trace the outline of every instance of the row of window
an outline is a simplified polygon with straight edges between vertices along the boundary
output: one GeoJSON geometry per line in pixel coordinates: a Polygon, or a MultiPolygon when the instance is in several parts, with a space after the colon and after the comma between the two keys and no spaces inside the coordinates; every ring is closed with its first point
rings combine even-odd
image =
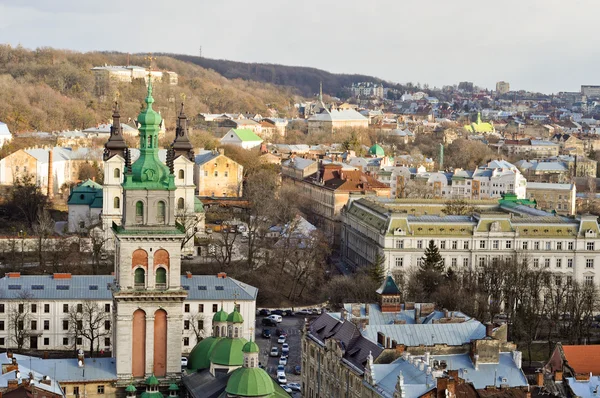
{"type": "MultiPolygon", "coordinates": [[[[30,306],[30,313],[38,313],[38,304],[33,302],[30,306]]],[[[18,303],[18,309],[19,313],[25,313],[25,303],[18,303]]],[[[62,313],[69,313],[70,309],[69,304],[63,304],[62,309],[62,313]]],[[[50,304],[45,303],[47,304],[43,304],[43,313],[50,313],[50,304]]],[[[79,302],[76,306],[76,311],[79,313],[83,312],[83,304],[79,302]]],[[[111,312],[111,304],[107,302],[104,306],[104,312],[111,312]]],[[[6,309],[6,304],[0,302],[0,313],[5,313],[6,309]]]]}
{"type": "MultiPolygon", "coordinates": [[[[185,207],[185,202],[184,198],[179,198],[177,201],[177,208],[180,209],[184,209],[185,207]]],[[[113,201],[113,205],[114,209],[120,209],[120,197],[114,197],[113,201]]],[[[143,203],[141,202],[137,202],[141,204],[139,215],[137,210],[138,206],[136,202],[136,216],[143,216],[143,203]]],[[[162,203],[164,210],[164,202],[159,202],[159,214],[160,212],[160,204],[162,203]]],[[[164,213],[163,216],[164,218],[164,213]]]]}
{"type": "MultiPolygon", "coordinates": [[[[198,313],[204,313],[205,308],[204,304],[198,304],[198,313]]],[[[184,304],[184,312],[189,314],[190,310],[190,304],[185,303],[187,304],[184,304]]],[[[213,304],[212,307],[212,313],[214,313],[218,312],[218,304],[213,304]]],[[[235,308],[238,312],[242,309],[241,308],[240,304],[235,304],[235,308]]]]}
{"type": "MultiPolygon", "coordinates": [[[[215,178],[219,176],[219,172],[215,170],[213,174],[215,178]]],[[[208,172],[206,169],[204,172],[204,176],[207,177],[208,177],[208,172]]],[[[224,173],[224,177],[228,177],[228,171],[225,171],[224,173]]]]}
{"type": "MultiPolygon", "coordinates": [[[[38,330],[38,320],[30,320],[30,330],[38,330]]],[[[69,320],[62,320],[62,330],[69,331],[69,320]]],[[[43,320],[43,330],[50,330],[50,320],[43,320]]],[[[110,320],[104,320],[104,329],[109,332],[111,325],[110,320]]],[[[19,330],[24,330],[24,325],[23,320],[19,320],[17,326],[19,330]]],[[[5,321],[0,319],[0,331],[5,331],[5,321]]],[[[83,328],[83,323],[80,319],[77,323],[77,329],[80,330],[83,328]]]]}
{"type": "MultiPolygon", "coordinates": [[[[107,338],[104,338],[104,346],[106,347],[110,347],[111,343],[111,341],[109,337],[105,337],[107,338]]],[[[81,337],[77,337],[75,341],[76,345],[80,346],[83,345],[83,338],[81,337]]],[[[44,346],[49,346],[50,344],[50,338],[46,337],[44,338],[43,338],[42,342],[44,346]]],[[[62,344],[66,346],[70,345],[69,341],[69,337],[64,337],[62,340],[62,344]]],[[[0,337],[0,347],[2,347],[6,345],[6,338],[2,337],[0,337]]]]}
{"type": "MultiPolygon", "coordinates": [[[[555,246],[554,249],[551,241],[544,242],[534,241],[532,246],[530,247],[528,240],[521,242],[521,248],[524,250],[534,249],[533,250],[550,250],[574,250],[574,242],[570,241],[564,245],[564,242],[555,242],[555,246]]],[[[465,250],[469,250],[469,241],[462,241],[462,246],[458,240],[450,241],[449,247],[447,247],[447,241],[442,240],[438,242],[439,249],[448,249],[457,250],[460,248],[465,250]]],[[[513,249],[513,240],[506,240],[503,242],[500,240],[491,240],[491,249],[513,249]]],[[[586,250],[591,251],[595,251],[595,242],[586,242],[586,250]]],[[[404,249],[404,240],[396,240],[395,249],[404,249]]],[[[487,249],[487,240],[479,240],[479,249],[487,249]]],[[[424,240],[417,240],[417,249],[424,249],[424,240]]]]}

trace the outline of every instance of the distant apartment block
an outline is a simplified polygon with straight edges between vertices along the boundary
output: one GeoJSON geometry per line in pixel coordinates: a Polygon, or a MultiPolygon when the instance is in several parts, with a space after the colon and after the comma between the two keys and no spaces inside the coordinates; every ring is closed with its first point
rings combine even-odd
{"type": "Polygon", "coordinates": [[[502,95],[508,93],[510,90],[510,85],[508,82],[502,81],[500,81],[496,83],[496,92],[500,95],[502,95]]]}
{"type": "Polygon", "coordinates": [[[528,182],[527,187],[527,198],[531,200],[535,200],[537,204],[537,208],[547,211],[562,215],[575,215],[576,211],[576,188],[575,184],[570,184],[566,183],[562,184],[552,183],[528,182]]]}
{"type": "Polygon", "coordinates": [[[148,75],[150,75],[156,80],[166,80],[171,85],[178,85],[178,76],[176,72],[168,71],[148,70],[147,68],[133,65],[127,66],[121,66],[106,65],[102,66],[98,66],[91,69],[94,74],[96,95],[108,95],[108,89],[111,83],[130,83],[136,79],[144,79],[147,83],[148,75]]]}
{"type": "Polygon", "coordinates": [[[384,98],[384,89],[383,84],[379,83],[365,82],[361,82],[359,83],[352,83],[350,90],[353,97],[373,97],[384,98]]]}
{"type": "Polygon", "coordinates": [[[588,97],[600,97],[600,85],[582,85],[581,88],[581,94],[588,97]]]}

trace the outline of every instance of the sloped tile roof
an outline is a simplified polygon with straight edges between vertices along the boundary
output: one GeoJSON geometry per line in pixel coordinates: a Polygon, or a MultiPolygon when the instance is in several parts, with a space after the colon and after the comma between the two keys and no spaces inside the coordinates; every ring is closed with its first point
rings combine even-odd
{"type": "Polygon", "coordinates": [[[587,374],[591,373],[594,375],[600,375],[600,345],[563,345],[562,347],[565,359],[567,360],[569,366],[573,368],[576,373],[587,374]]]}

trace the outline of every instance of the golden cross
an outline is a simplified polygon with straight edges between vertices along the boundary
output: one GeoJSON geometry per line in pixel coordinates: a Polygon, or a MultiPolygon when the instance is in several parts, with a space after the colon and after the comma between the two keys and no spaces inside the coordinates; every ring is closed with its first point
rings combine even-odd
{"type": "Polygon", "coordinates": [[[237,290],[233,293],[234,303],[234,305],[237,304],[237,299],[239,296],[239,294],[237,290]]]}
{"type": "Polygon", "coordinates": [[[115,102],[118,102],[120,96],[120,92],[117,90],[115,93],[115,102]]]}
{"type": "Polygon", "coordinates": [[[182,100],[182,102],[185,102],[186,98],[186,94],[182,92],[180,95],[180,96],[182,100]]]}
{"type": "Polygon", "coordinates": [[[153,57],[151,52],[144,59],[148,61],[148,69],[151,70],[152,70],[152,62],[157,59],[155,58],[157,57],[153,57]]]}
{"type": "Polygon", "coordinates": [[[251,340],[254,336],[254,332],[255,328],[251,326],[248,330],[249,335],[250,333],[250,335],[251,340]]]}

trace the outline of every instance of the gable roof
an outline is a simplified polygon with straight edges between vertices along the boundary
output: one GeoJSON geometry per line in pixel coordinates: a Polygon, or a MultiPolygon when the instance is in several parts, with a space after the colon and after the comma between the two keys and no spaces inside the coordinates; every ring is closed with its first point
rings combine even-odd
{"type": "Polygon", "coordinates": [[[222,140],[226,138],[228,134],[229,135],[233,133],[235,135],[243,142],[253,142],[257,141],[262,142],[262,139],[252,131],[248,129],[230,129],[225,135],[222,139],[222,140]]]}
{"type": "Polygon", "coordinates": [[[600,345],[563,345],[562,347],[564,355],[564,359],[568,362],[568,365],[578,374],[587,374],[591,373],[595,375],[600,375],[600,345]]]}

